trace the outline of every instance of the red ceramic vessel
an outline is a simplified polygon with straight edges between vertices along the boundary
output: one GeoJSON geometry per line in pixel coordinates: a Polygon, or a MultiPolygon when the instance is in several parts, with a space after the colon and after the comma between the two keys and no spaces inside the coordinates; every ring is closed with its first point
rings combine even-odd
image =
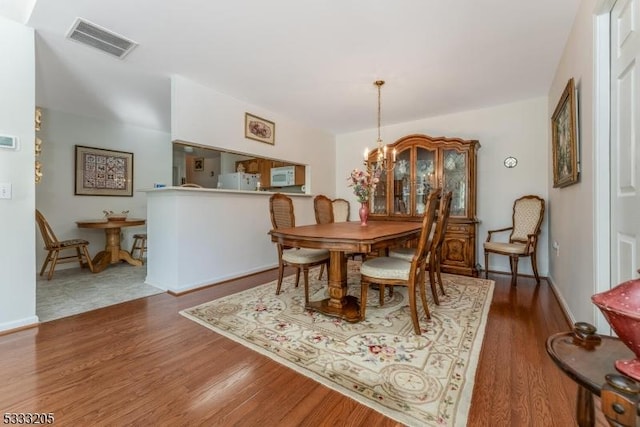
{"type": "Polygon", "coordinates": [[[630,280],[602,293],[596,294],[591,297],[593,302],[601,311],[617,336],[627,345],[636,356],[636,359],[622,360],[615,361],[615,368],[636,380],[640,381],[640,280],[630,280]]]}

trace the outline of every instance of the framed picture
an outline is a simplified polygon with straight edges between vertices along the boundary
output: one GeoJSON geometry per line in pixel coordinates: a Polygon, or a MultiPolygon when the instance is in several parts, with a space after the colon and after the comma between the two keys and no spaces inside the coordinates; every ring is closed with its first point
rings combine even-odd
{"type": "Polygon", "coordinates": [[[275,141],[275,123],[248,113],[245,113],[245,137],[247,138],[274,145],[275,141]]]}
{"type": "Polygon", "coordinates": [[[574,80],[575,79],[571,78],[565,88],[558,104],[552,116],[552,144],[554,188],[569,186],[578,182],[578,162],[577,119],[577,110],[574,80]]]}
{"type": "Polygon", "coordinates": [[[200,157],[196,158],[194,158],[194,171],[203,171],[204,169],[204,158],[200,157]]]}
{"type": "Polygon", "coordinates": [[[75,195],[112,196],[133,196],[133,153],[75,145],[75,195]]]}

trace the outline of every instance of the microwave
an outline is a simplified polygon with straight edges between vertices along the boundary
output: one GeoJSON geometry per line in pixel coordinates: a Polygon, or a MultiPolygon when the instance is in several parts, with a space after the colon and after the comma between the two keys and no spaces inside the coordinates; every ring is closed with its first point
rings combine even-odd
{"type": "Polygon", "coordinates": [[[271,186],[274,187],[291,186],[295,185],[295,174],[296,166],[285,166],[281,167],[271,168],[271,186]]]}

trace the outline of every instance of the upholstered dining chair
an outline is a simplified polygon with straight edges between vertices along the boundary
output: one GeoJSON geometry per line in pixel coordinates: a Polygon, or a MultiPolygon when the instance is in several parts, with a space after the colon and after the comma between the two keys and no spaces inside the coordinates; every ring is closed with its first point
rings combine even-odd
{"type": "Polygon", "coordinates": [[[537,267],[537,244],[545,209],[545,200],[535,195],[526,195],[514,201],[512,219],[512,226],[488,231],[488,235],[484,245],[485,267],[485,278],[488,278],[488,261],[490,253],[508,256],[510,260],[510,267],[512,276],[511,285],[517,286],[518,261],[520,257],[530,257],[532,267],[537,284],[540,283],[537,267]],[[500,242],[492,241],[492,234],[510,231],[508,242],[500,242]]]}
{"type": "MultiPolygon", "coordinates": [[[[309,304],[309,298],[308,275],[309,268],[318,265],[328,265],[329,259],[329,251],[325,249],[295,248],[287,247],[278,243],[277,245],[278,259],[278,280],[277,284],[276,295],[280,293],[285,266],[293,266],[296,270],[296,282],[295,286],[297,287],[299,282],[300,271],[303,270],[304,280],[305,304],[309,304]]],[[[280,193],[276,193],[269,198],[270,213],[272,225],[274,229],[295,227],[295,219],[293,203],[291,198],[280,193]]]]}
{"type": "Polygon", "coordinates": [[[45,248],[48,252],[45,260],[40,271],[41,277],[49,264],[49,269],[47,279],[51,281],[56,265],[59,263],[73,262],[77,261],[81,267],[87,266],[92,273],[94,270],[91,258],[88,249],[89,242],[82,239],[70,239],[62,241],[58,240],[53,230],[41,212],[36,209],[36,221],[39,227],[45,246],[45,248]],[[70,255],[68,251],[75,251],[70,255]],[[62,251],[66,251],[61,257],[62,251]]]}
{"type": "MultiPolygon", "coordinates": [[[[439,300],[436,281],[443,295],[446,295],[441,275],[441,270],[442,248],[449,218],[452,195],[452,191],[448,191],[440,198],[431,247],[429,249],[426,257],[427,261],[427,270],[429,273],[430,284],[435,304],[439,305],[439,300]]],[[[389,256],[401,258],[410,261],[415,253],[415,248],[410,248],[400,247],[390,249],[389,256]]]]}
{"type": "Polygon", "coordinates": [[[387,256],[372,258],[363,262],[360,269],[361,275],[361,288],[360,311],[361,319],[365,318],[368,288],[370,284],[377,284],[379,288],[379,295],[380,305],[383,306],[385,286],[395,286],[399,285],[408,286],[409,304],[414,331],[417,335],[421,334],[418,317],[416,298],[416,290],[419,290],[426,317],[430,318],[429,311],[424,288],[427,250],[432,244],[433,237],[431,232],[435,217],[436,206],[441,190],[437,188],[428,195],[426,206],[417,247],[411,261],[399,258],[387,256]]]}
{"type": "Polygon", "coordinates": [[[337,222],[345,222],[349,221],[350,211],[350,203],[345,199],[337,198],[332,200],[333,213],[334,221],[337,222]]]}
{"type": "MultiPolygon", "coordinates": [[[[324,195],[317,195],[314,199],[314,208],[316,223],[321,224],[334,223],[333,206],[332,201],[324,195]]],[[[324,264],[322,264],[318,276],[319,281],[322,277],[324,272],[324,264]]]]}

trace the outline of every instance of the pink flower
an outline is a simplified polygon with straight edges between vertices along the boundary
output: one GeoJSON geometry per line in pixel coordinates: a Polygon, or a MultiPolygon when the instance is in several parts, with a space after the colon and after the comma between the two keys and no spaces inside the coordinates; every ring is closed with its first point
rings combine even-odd
{"type": "Polygon", "coordinates": [[[377,168],[372,175],[368,172],[355,169],[351,173],[349,179],[348,177],[349,186],[353,188],[355,194],[359,202],[364,203],[368,201],[370,197],[374,192],[379,181],[379,178],[381,171],[377,168]]]}

